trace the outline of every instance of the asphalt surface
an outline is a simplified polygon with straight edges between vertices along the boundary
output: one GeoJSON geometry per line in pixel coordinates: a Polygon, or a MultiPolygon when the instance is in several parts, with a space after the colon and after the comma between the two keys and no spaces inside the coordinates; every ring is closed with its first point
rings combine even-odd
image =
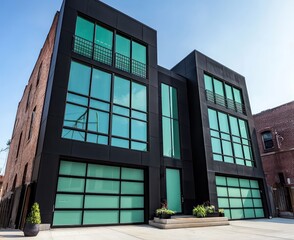
{"type": "Polygon", "coordinates": [[[161,240],[165,239],[172,240],[190,239],[209,240],[231,240],[250,240],[252,239],[257,240],[262,239],[271,240],[284,239],[282,240],[294,239],[294,219],[275,218],[271,219],[246,220],[238,221],[231,221],[229,226],[208,227],[177,229],[163,230],[152,227],[148,225],[111,226],[103,227],[79,228],[65,228],[53,229],[46,231],[40,231],[37,237],[24,237],[22,232],[18,230],[8,230],[4,229],[0,230],[0,239],[24,239],[28,240],[32,239],[36,240],[40,239],[45,240],[105,240],[113,239],[124,240],[145,240],[149,239],[156,240],[161,240]]]}

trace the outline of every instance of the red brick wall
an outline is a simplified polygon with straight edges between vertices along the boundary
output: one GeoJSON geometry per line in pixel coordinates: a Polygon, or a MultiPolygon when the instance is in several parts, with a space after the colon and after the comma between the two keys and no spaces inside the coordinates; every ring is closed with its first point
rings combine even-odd
{"type": "Polygon", "coordinates": [[[294,101],[278,107],[264,111],[258,114],[254,115],[254,118],[258,141],[261,156],[263,164],[264,170],[268,184],[272,186],[275,183],[280,183],[278,173],[284,173],[285,180],[286,182],[289,177],[294,184],[294,101]],[[261,134],[264,130],[268,130],[272,132],[274,143],[274,148],[269,150],[264,150],[261,134]],[[279,135],[284,139],[281,141],[276,139],[279,135]],[[278,141],[280,142],[280,148],[278,142],[278,141]]]}
{"type": "Polygon", "coordinates": [[[24,174],[25,165],[28,164],[26,177],[24,178],[24,182],[27,183],[31,182],[31,178],[34,160],[37,146],[40,124],[43,108],[46,89],[48,76],[50,68],[51,57],[52,55],[58,18],[58,14],[56,14],[51,27],[33,70],[20,102],[19,103],[13,132],[10,146],[6,168],[3,185],[3,191],[2,195],[4,195],[12,189],[15,177],[17,176],[15,188],[23,184],[22,183],[24,174]],[[36,108],[34,120],[32,126],[31,138],[29,140],[29,134],[31,123],[32,113],[34,108],[36,108]],[[30,99],[28,102],[29,89],[31,89],[30,94],[30,99]],[[22,135],[20,147],[19,145],[20,136],[22,135]],[[37,85],[38,74],[39,76],[39,81],[37,85]],[[18,158],[17,153],[19,147],[18,158]]]}

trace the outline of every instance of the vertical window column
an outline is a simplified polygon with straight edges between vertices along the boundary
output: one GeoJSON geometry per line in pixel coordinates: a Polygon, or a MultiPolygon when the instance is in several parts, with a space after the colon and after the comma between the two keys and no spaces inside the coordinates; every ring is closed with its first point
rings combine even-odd
{"type": "Polygon", "coordinates": [[[163,147],[163,155],[169,157],[180,159],[180,143],[179,128],[178,113],[177,94],[177,90],[172,87],[162,83],[161,86],[161,92],[162,114],[162,125],[163,147]]]}

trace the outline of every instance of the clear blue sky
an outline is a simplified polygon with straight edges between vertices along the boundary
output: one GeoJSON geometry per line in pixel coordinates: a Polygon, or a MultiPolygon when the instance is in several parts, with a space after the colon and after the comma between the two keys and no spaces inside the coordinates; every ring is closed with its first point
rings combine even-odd
{"type": "MultiPolygon", "coordinates": [[[[294,0],[165,0],[161,1],[155,0],[144,1],[134,0],[104,0],[105,3],[156,29],[158,34],[158,64],[169,69],[194,49],[196,49],[221,63],[245,76],[253,113],[277,106],[290,101],[294,100],[294,59],[294,0]]],[[[1,31],[0,46],[0,104],[1,108],[0,129],[0,149],[5,147],[7,140],[11,137],[17,106],[49,29],[56,11],[60,9],[62,0],[32,0],[28,1],[18,0],[2,1],[0,11],[0,27],[1,31]]],[[[0,152],[0,169],[7,155],[0,152]]]]}

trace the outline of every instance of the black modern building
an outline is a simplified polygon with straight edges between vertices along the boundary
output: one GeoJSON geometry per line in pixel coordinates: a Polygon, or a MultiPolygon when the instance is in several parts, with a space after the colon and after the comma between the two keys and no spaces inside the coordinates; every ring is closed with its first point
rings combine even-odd
{"type": "Polygon", "coordinates": [[[96,0],[79,1],[71,0],[64,0],[59,16],[41,120],[36,154],[33,163],[32,182],[34,186],[30,198],[40,204],[43,223],[48,224],[53,227],[145,223],[154,216],[155,209],[160,207],[161,202],[166,200],[169,208],[180,214],[191,214],[193,206],[208,201],[220,208],[225,209],[225,213],[230,219],[261,218],[270,216],[267,191],[256,139],[253,120],[244,77],[196,51],[192,52],[170,71],[157,65],[157,38],[155,30],[96,0]]]}

